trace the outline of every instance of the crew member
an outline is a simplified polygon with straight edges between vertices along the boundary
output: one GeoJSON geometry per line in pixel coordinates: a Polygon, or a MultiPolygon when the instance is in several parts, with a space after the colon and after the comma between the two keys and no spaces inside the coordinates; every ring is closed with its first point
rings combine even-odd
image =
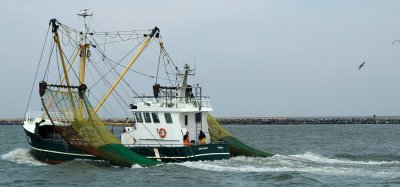
{"type": "Polygon", "coordinates": [[[190,143],[189,132],[185,132],[187,133],[183,136],[183,141],[185,146],[190,146],[190,143]]]}
{"type": "Polygon", "coordinates": [[[206,136],[203,132],[202,129],[199,134],[199,137],[198,137],[200,144],[205,144],[206,140],[206,136]]]}

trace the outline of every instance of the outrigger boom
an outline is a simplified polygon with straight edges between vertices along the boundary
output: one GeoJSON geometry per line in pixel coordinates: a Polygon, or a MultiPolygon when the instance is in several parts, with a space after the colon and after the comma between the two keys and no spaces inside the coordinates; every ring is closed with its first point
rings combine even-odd
{"type": "Polygon", "coordinates": [[[115,88],[125,75],[143,51],[148,45],[153,37],[154,36],[156,36],[158,39],[159,28],[155,27],[150,34],[151,35],[146,36],[146,38],[144,42],[142,43],[141,47],[137,52],[133,58],[113,84],[106,94],[101,100],[95,108],[95,112],[97,112],[103,104],[113,91],[115,88]]]}

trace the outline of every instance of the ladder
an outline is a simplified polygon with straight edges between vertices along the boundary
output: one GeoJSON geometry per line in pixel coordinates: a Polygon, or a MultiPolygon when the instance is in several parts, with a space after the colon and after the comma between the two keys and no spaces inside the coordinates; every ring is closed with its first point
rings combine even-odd
{"type": "Polygon", "coordinates": [[[201,112],[197,112],[196,114],[195,112],[195,116],[196,130],[196,140],[198,141],[197,139],[199,135],[201,130],[202,130],[202,117],[203,113],[201,112]]]}

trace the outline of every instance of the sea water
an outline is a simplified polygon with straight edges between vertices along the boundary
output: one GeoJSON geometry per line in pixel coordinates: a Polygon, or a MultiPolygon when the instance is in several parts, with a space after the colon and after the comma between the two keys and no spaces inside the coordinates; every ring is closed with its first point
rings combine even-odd
{"type": "Polygon", "coordinates": [[[274,153],[273,157],[265,158],[235,157],[228,160],[175,163],[169,163],[151,167],[143,167],[135,165],[131,168],[123,168],[112,166],[105,162],[97,161],[78,160],[57,165],[44,164],[33,159],[30,154],[22,126],[0,126],[0,186],[143,186],[301,186],[400,186],[400,125],[358,125],[228,125],[224,126],[241,140],[264,151],[274,153]]]}

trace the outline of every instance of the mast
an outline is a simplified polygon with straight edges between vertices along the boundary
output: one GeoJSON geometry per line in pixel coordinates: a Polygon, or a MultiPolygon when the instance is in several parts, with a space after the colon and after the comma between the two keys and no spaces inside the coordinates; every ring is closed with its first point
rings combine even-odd
{"type": "MultiPolygon", "coordinates": [[[[83,21],[84,21],[82,30],[80,33],[80,38],[79,49],[78,53],[80,53],[80,58],[81,56],[80,63],[80,68],[79,79],[80,87],[86,89],[85,80],[86,60],[88,56],[90,44],[86,44],[86,37],[89,32],[89,28],[86,21],[86,17],[94,15],[92,14],[94,13],[89,14],[87,10],[90,10],[86,8],[82,9],[80,14],[76,14],[79,16],[83,17],[83,21]]],[[[79,113],[82,117],[83,113],[83,108],[84,103],[83,102],[83,98],[79,98],[79,113]]]]}
{"type": "Polygon", "coordinates": [[[101,100],[94,110],[97,112],[111,94],[127,72],[137,59],[150,42],[153,37],[154,36],[158,37],[159,29],[160,28],[155,27],[150,34],[151,35],[145,35],[146,38],[142,44],[140,48],[129,63],[121,74],[116,80],[105,95],[101,100]]]}
{"type": "Polygon", "coordinates": [[[179,75],[183,75],[183,78],[181,82],[180,83],[178,92],[179,96],[180,97],[184,97],[186,92],[187,92],[188,85],[187,83],[188,75],[192,75],[194,74],[189,74],[190,70],[191,72],[189,65],[187,64],[185,64],[183,72],[185,73],[181,74],[177,74],[179,75]]]}
{"type": "Polygon", "coordinates": [[[89,29],[87,25],[86,18],[86,17],[94,15],[92,14],[94,13],[88,14],[88,10],[90,9],[84,8],[86,9],[82,9],[80,14],[76,14],[79,16],[83,17],[84,23],[83,28],[80,34],[80,49],[79,47],[81,59],[80,62],[80,73],[79,80],[80,84],[84,84],[85,76],[85,70],[87,54],[89,51],[88,47],[89,49],[90,44],[87,44],[86,41],[86,37],[89,32],[89,29]]]}

